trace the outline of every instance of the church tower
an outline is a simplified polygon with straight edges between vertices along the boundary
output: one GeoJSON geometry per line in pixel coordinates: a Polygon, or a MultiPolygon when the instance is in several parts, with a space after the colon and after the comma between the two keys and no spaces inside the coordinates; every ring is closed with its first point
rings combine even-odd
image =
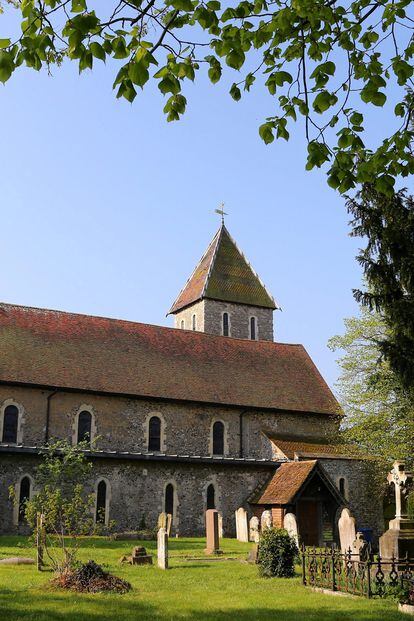
{"type": "Polygon", "coordinates": [[[201,331],[206,333],[244,339],[273,341],[273,313],[278,306],[233,240],[223,222],[194,271],[168,313],[174,315],[176,328],[201,331]]]}

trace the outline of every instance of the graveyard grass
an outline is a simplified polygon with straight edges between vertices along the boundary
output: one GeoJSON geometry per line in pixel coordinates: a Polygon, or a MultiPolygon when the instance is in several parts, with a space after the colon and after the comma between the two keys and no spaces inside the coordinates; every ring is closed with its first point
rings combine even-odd
{"type": "MultiPolygon", "coordinates": [[[[222,539],[221,546],[225,557],[233,560],[208,561],[204,556],[205,539],[170,539],[170,570],[164,571],[156,567],[156,542],[114,541],[97,537],[83,540],[80,555],[81,560],[93,559],[115,574],[129,581],[134,589],[126,595],[106,594],[80,594],[54,589],[48,584],[52,574],[48,571],[38,572],[35,566],[0,566],[0,619],[7,621],[114,621],[169,620],[244,621],[250,620],[307,621],[393,621],[408,618],[396,611],[396,602],[339,597],[312,592],[302,586],[299,575],[292,579],[265,579],[258,576],[257,567],[243,562],[251,546],[232,539],[222,539]],[[154,566],[140,566],[118,565],[119,557],[129,553],[134,545],[144,545],[154,557],[154,566]]],[[[0,537],[0,558],[7,556],[24,556],[35,557],[35,551],[24,537],[0,537]]]]}

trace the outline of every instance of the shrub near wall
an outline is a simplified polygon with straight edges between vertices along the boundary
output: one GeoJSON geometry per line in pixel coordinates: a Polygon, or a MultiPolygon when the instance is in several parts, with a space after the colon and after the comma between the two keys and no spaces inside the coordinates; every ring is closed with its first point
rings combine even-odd
{"type": "Polygon", "coordinates": [[[279,529],[271,528],[264,531],[261,536],[259,545],[258,556],[259,574],[264,577],[294,577],[294,567],[295,559],[298,554],[298,549],[295,541],[288,533],[285,529],[279,529]]]}

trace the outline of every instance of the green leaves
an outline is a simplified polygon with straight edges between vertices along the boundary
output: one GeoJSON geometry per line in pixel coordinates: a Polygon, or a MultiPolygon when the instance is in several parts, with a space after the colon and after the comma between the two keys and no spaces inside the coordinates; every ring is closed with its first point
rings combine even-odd
{"type": "Polygon", "coordinates": [[[318,93],[313,102],[313,107],[316,112],[321,114],[337,103],[338,97],[334,94],[325,90],[318,93]]]}
{"type": "Polygon", "coordinates": [[[397,77],[399,86],[402,86],[406,84],[408,80],[412,77],[414,69],[412,65],[408,63],[400,57],[398,56],[392,59],[392,65],[394,72],[397,77]]]}
{"type": "Polygon", "coordinates": [[[328,147],[324,143],[313,140],[308,145],[308,155],[306,169],[310,170],[316,166],[316,167],[320,168],[324,163],[328,161],[330,157],[330,153],[328,147]]]}
{"type": "Polygon", "coordinates": [[[234,69],[239,70],[245,62],[245,56],[244,52],[240,49],[232,49],[226,57],[226,61],[227,65],[234,69]]]}
{"type": "Polygon", "coordinates": [[[380,92],[378,88],[386,86],[386,82],[379,74],[370,78],[364,87],[361,91],[360,96],[362,100],[366,103],[371,103],[379,107],[383,106],[386,100],[386,95],[381,90],[380,92]]]}
{"type": "Polygon", "coordinates": [[[3,84],[9,79],[15,67],[12,55],[10,52],[4,51],[0,51],[0,80],[3,84]]]}
{"type": "Polygon", "coordinates": [[[86,11],[87,7],[86,4],[86,0],[72,0],[72,2],[71,9],[72,13],[79,13],[85,11],[86,11]]]}
{"type": "Polygon", "coordinates": [[[265,144],[269,144],[274,141],[273,127],[273,123],[269,122],[266,122],[259,127],[259,134],[261,138],[265,143],[265,144]]]}
{"type": "Polygon", "coordinates": [[[3,49],[9,47],[11,43],[11,40],[9,39],[0,39],[0,49],[3,49]]]}
{"type": "Polygon", "coordinates": [[[180,116],[185,112],[186,106],[186,99],[182,94],[177,94],[171,96],[164,107],[164,111],[167,115],[167,121],[169,122],[179,120],[180,116]]]}
{"type": "Polygon", "coordinates": [[[98,59],[105,61],[106,57],[106,54],[104,49],[100,43],[96,42],[92,42],[90,45],[90,50],[93,56],[98,59]]]}
{"type": "Polygon", "coordinates": [[[239,87],[234,83],[233,83],[230,90],[230,94],[235,101],[239,101],[241,98],[241,92],[239,87]]]}

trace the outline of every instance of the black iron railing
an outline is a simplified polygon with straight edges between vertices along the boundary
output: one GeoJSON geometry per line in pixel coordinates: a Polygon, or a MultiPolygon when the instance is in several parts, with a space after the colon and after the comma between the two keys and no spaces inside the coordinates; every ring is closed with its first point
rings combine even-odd
{"type": "Polygon", "coordinates": [[[402,586],[404,582],[414,580],[414,560],[407,556],[403,559],[383,559],[378,555],[374,556],[368,547],[363,559],[349,549],[346,553],[334,547],[322,549],[305,547],[303,546],[301,552],[303,585],[369,597],[383,597],[393,590],[402,586]]]}

